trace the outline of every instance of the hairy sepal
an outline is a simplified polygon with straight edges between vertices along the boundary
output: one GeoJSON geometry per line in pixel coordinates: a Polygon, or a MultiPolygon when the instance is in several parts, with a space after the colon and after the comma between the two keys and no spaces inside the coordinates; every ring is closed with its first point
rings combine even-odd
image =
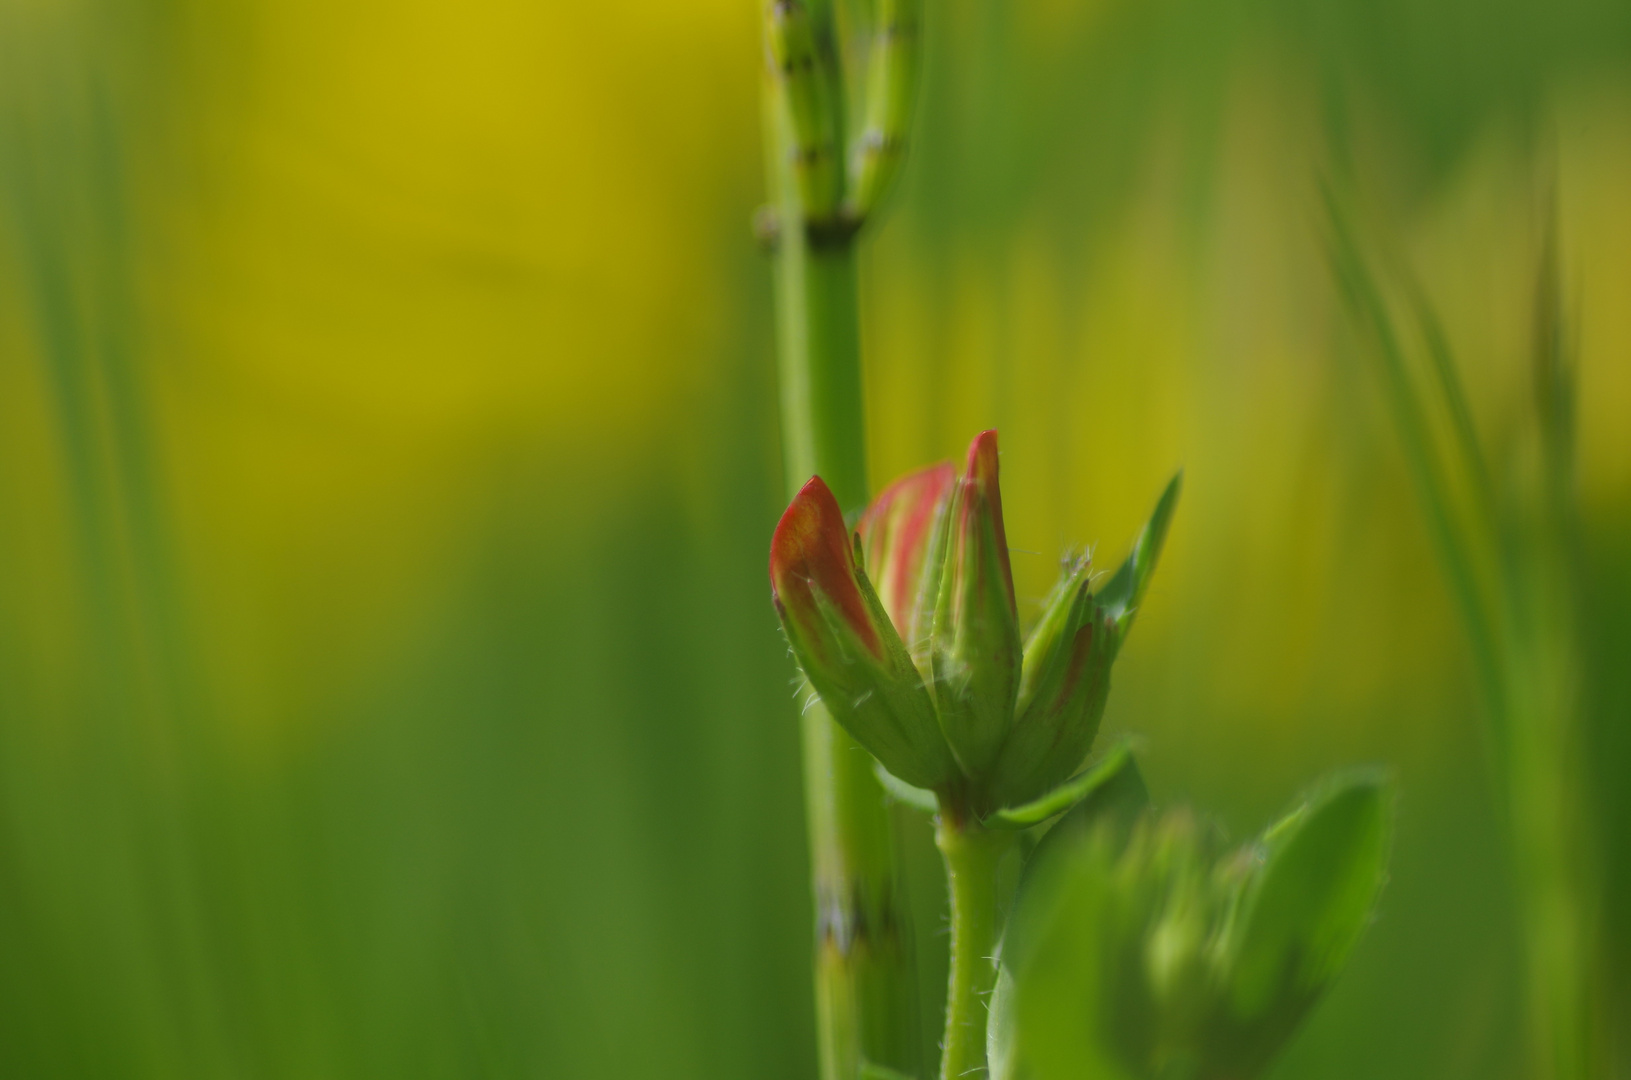
{"type": "Polygon", "coordinates": [[[914,786],[939,790],[958,779],[956,764],[939,730],[932,703],[918,671],[858,561],[839,507],[825,483],[815,477],[797,494],[779,524],[772,542],[770,569],[774,603],[795,658],[834,719],[893,773],[914,786]]]}
{"type": "Polygon", "coordinates": [[[995,806],[1010,806],[1037,798],[1074,772],[1093,746],[1108,694],[1115,639],[1113,623],[1088,590],[1089,568],[1086,558],[1071,563],[1047,602],[1043,616],[1026,647],[1017,706],[1018,717],[1001,750],[988,781],[987,796],[995,806]]]}
{"type": "Polygon", "coordinates": [[[970,447],[966,472],[957,484],[947,516],[946,549],[932,633],[932,670],[942,730],[964,772],[973,779],[984,776],[993,764],[1011,728],[1021,672],[1022,650],[999,488],[996,432],[990,430],[977,436],[970,447]]]}

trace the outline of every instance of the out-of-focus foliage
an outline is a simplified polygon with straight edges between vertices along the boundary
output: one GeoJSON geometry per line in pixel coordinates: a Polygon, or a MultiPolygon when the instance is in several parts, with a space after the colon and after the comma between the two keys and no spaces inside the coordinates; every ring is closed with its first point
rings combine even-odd
{"type": "MultiPolygon", "coordinates": [[[[0,0],[0,1062],[16,1076],[813,1076],[809,936],[791,675],[763,583],[765,546],[780,506],[767,277],[746,224],[762,193],[757,95],[762,61],[754,3],[430,4],[0,0]]],[[[1135,733],[1157,801],[1193,800],[1243,829],[1327,766],[1357,759],[1396,763],[1402,807],[1384,915],[1274,1074],[1283,1078],[1520,1076],[1518,927],[1468,659],[1383,406],[1325,266],[1316,179],[1335,170],[1357,178],[1457,344],[1472,413],[1495,433],[1527,416],[1534,266],[1555,191],[1566,301],[1577,328],[1580,565],[1590,584],[1578,639],[1594,677],[1581,688],[1618,998],[1631,968],[1631,722],[1631,424],[1631,10],[1620,2],[951,0],[927,7],[926,79],[912,153],[867,251],[863,283],[874,479],[955,454],[969,431],[999,426],[1020,621],[1028,625],[1066,547],[1130,536],[1173,467],[1186,467],[1186,501],[1105,718],[1106,734],[1135,733]]],[[[943,979],[939,872],[923,824],[905,820],[926,986],[943,979]]]]}
{"type": "Polygon", "coordinates": [[[1215,828],[1182,806],[1125,820],[1126,799],[1081,827],[1066,827],[1027,868],[1002,949],[1003,976],[995,996],[991,1058],[996,1079],[1237,1078],[1260,1076],[1342,969],[1368,923],[1385,876],[1391,826],[1391,793],[1378,776],[1335,779],[1251,843],[1230,851],[1215,828]]]}

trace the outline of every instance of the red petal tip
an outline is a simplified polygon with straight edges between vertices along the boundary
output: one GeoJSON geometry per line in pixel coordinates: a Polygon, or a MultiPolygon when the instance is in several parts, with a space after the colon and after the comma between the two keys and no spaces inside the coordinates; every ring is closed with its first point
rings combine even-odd
{"type": "Polygon", "coordinates": [[[773,586],[778,584],[777,579],[797,563],[809,561],[811,554],[819,551],[821,541],[832,542],[831,530],[835,521],[840,544],[847,552],[847,541],[841,512],[831,491],[819,476],[812,476],[794,496],[774,530],[770,551],[770,570],[773,586]]]}
{"type": "Polygon", "coordinates": [[[970,444],[967,459],[965,474],[968,479],[983,484],[995,484],[998,476],[998,433],[994,428],[979,433],[970,444]]]}
{"type": "Polygon", "coordinates": [[[812,589],[818,589],[842,612],[849,627],[874,654],[882,650],[855,578],[850,534],[835,498],[820,476],[812,477],[797,493],[779,521],[772,538],[769,570],[774,598],[795,618],[807,617],[812,610],[812,589]]]}
{"type": "Polygon", "coordinates": [[[950,462],[942,462],[902,477],[887,487],[868,507],[858,526],[867,554],[867,571],[884,605],[902,636],[909,639],[917,632],[911,621],[923,560],[937,514],[956,481],[956,470],[950,462]]]}

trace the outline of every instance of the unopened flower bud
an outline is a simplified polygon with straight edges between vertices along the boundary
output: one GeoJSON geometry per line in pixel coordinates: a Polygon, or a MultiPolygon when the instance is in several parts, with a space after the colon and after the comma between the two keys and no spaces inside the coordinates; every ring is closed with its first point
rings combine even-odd
{"type": "Polygon", "coordinates": [[[999,488],[996,431],[978,434],[970,447],[965,475],[955,485],[945,536],[946,551],[933,627],[932,656],[936,698],[942,729],[964,771],[973,778],[987,773],[1012,725],[1021,669],[1022,649],[999,488]]]}
{"type": "Polygon", "coordinates": [[[988,785],[991,801],[998,806],[1014,805],[1034,798],[1066,779],[1080,764],[1093,744],[1108,694],[1113,638],[1111,623],[1089,590],[1090,560],[1084,556],[1070,562],[1044,605],[1043,614],[1026,644],[1014,726],[997,759],[988,785]]]}
{"type": "Polygon", "coordinates": [[[949,461],[912,473],[891,484],[870,505],[858,523],[869,577],[873,582],[883,605],[922,673],[928,678],[929,637],[939,585],[940,563],[933,555],[944,555],[944,548],[936,544],[957,477],[949,461]]]}
{"type": "Polygon", "coordinates": [[[941,789],[957,777],[957,767],[936,723],[934,707],[919,674],[869,581],[857,564],[855,550],[838,504],[819,476],[802,487],[777,526],[771,545],[770,572],[774,602],[796,660],[834,719],[894,774],[912,785],[941,789]]]}

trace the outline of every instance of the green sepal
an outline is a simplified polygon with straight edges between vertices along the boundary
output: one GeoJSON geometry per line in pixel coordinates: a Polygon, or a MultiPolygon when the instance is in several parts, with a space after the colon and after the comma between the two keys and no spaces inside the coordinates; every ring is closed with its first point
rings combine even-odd
{"type": "Polygon", "coordinates": [[[984,794],[996,806],[1026,803],[1061,783],[1078,768],[1093,744],[1108,696],[1115,629],[1088,589],[1090,566],[1085,557],[1070,562],[1046,602],[1044,612],[1025,647],[1016,720],[990,772],[984,794]]]}
{"type": "Polygon", "coordinates": [[[1096,793],[1109,788],[1129,772],[1138,773],[1128,743],[1120,743],[1110,749],[1101,760],[1086,770],[1038,798],[1020,806],[1000,809],[983,818],[982,825],[995,829],[1024,829],[1040,824],[1050,818],[1068,811],[1096,793]]]}
{"type": "Polygon", "coordinates": [[[1000,493],[996,431],[977,434],[969,449],[965,471],[954,487],[941,542],[945,545],[939,593],[932,620],[931,654],[935,702],[941,727],[964,774],[978,783],[987,775],[1013,725],[1023,654],[1000,493]]]}
{"type": "MultiPolygon", "coordinates": [[[[941,736],[933,704],[907,647],[894,630],[884,607],[865,572],[858,563],[856,569],[857,583],[890,657],[889,667],[895,678],[877,683],[877,692],[888,697],[888,716],[897,723],[902,743],[899,751],[886,754],[873,751],[880,762],[906,782],[920,788],[937,789],[956,782],[960,776],[952,751],[941,736]]],[[[869,700],[852,704],[857,714],[868,712],[869,700]]],[[[855,541],[857,559],[860,554],[859,537],[855,541]]]]}
{"type": "Polygon", "coordinates": [[[862,567],[858,538],[847,530],[840,507],[823,481],[815,476],[795,495],[773,534],[769,567],[773,601],[795,658],[833,718],[893,773],[918,786],[938,789],[960,779],[956,763],[942,735],[927,688],[862,567]]]}
{"type": "Polygon", "coordinates": [[[1040,695],[1044,697],[1061,675],[1059,668],[1073,638],[1093,610],[1090,590],[1092,565],[1089,553],[1067,553],[1063,562],[1060,576],[1043,602],[1040,616],[1025,642],[1020,683],[1016,701],[1016,715],[1023,717],[1040,695]]]}

